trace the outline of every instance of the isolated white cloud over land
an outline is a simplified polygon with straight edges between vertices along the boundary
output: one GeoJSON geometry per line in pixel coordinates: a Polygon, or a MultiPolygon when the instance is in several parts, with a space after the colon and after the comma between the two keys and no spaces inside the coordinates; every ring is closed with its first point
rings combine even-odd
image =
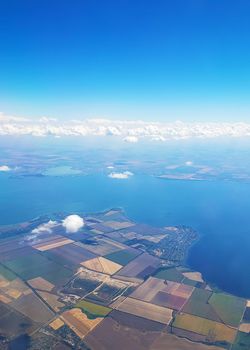
{"type": "Polygon", "coordinates": [[[133,172],[127,171],[123,171],[125,172],[113,172],[108,175],[108,177],[112,178],[113,179],[127,179],[135,174],[131,173],[133,172]]]}
{"type": "Polygon", "coordinates": [[[50,220],[49,222],[39,225],[39,226],[31,231],[31,233],[35,235],[47,232],[48,233],[52,233],[53,228],[57,226],[58,226],[58,222],[56,221],[54,221],[50,220]]]}
{"type": "Polygon", "coordinates": [[[0,168],[0,172],[6,172],[11,171],[11,168],[9,166],[5,165],[1,165],[0,168]]]}
{"type": "Polygon", "coordinates": [[[177,140],[193,138],[237,137],[250,137],[250,123],[240,122],[233,122],[229,123],[221,122],[185,123],[180,121],[172,122],[149,122],[138,120],[133,121],[100,119],[73,120],[61,121],[58,119],[44,117],[37,120],[25,118],[20,118],[12,116],[7,116],[2,113],[0,115],[0,136],[7,135],[11,136],[20,135],[28,135],[40,137],[51,136],[55,137],[72,136],[84,137],[89,136],[95,136],[99,137],[108,136],[120,137],[124,142],[135,143],[143,139],[163,142],[169,140],[177,140]]]}
{"type": "Polygon", "coordinates": [[[73,214],[75,215],[70,215],[65,218],[62,223],[62,226],[65,228],[67,233],[75,233],[79,231],[84,225],[84,220],[78,215],[73,214]]]}

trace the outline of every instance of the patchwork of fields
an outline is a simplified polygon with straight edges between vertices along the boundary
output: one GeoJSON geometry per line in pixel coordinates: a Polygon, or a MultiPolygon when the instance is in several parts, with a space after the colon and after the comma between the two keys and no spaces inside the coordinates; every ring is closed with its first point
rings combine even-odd
{"type": "Polygon", "coordinates": [[[118,208],[102,213],[93,214],[85,217],[86,227],[77,233],[69,234],[59,224],[50,232],[43,231],[35,235],[30,232],[19,237],[15,236],[8,240],[0,238],[0,346],[22,335],[35,339],[48,349],[79,348],[97,350],[129,349],[144,350],[182,349],[187,350],[217,350],[221,349],[240,350],[250,349],[250,302],[241,298],[215,291],[203,280],[200,273],[174,264],[166,256],[175,256],[173,252],[169,255],[165,250],[163,255],[159,254],[162,242],[175,242],[175,235],[194,235],[193,231],[182,228],[172,228],[160,229],[132,222],[118,208]]]}

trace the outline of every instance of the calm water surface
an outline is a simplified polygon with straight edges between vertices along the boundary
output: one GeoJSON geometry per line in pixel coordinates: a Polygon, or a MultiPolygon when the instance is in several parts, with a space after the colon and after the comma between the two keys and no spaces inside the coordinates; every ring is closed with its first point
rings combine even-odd
{"type": "Polygon", "coordinates": [[[188,262],[192,268],[200,270],[207,280],[214,283],[226,291],[250,298],[250,184],[237,182],[202,182],[161,180],[153,177],[136,175],[127,180],[115,180],[102,175],[89,176],[39,177],[10,178],[8,174],[0,174],[0,224],[8,224],[23,221],[41,215],[59,211],[73,212],[91,212],[103,210],[112,207],[123,207],[131,218],[137,221],[159,226],[181,224],[190,225],[200,231],[201,239],[190,251],[188,262]]]}

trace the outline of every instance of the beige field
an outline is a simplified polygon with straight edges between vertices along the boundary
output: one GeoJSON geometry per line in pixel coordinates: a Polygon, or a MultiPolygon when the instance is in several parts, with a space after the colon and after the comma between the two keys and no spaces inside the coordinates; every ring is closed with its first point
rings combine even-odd
{"type": "Polygon", "coordinates": [[[163,307],[155,305],[139,300],[138,300],[128,297],[118,305],[117,310],[123,311],[127,313],[145,318],[151,320],[159,322],[168,325],[172,319],[172,316],[173,310],[163,307]]]}
{"type": "Polygon", "coordinates": [[[204,281],[200,272],[185,272],[183,273],[182,273],[185,277],[191,280],[193,280],[199,282],[204,282],[204,281]]]}
{"type": "Polygon", "coordinates": [[[56,239],[53,241],[48,242],[44,243],[37,244],[33,246],[35,248],[40,251],[45,251],[62,246],[68,244],[75,242],[73,240],[67,239],[63,237],[56,239]]]}
{"type": "Polygon", "coordinates": [[[38,293],[44,300],[45,301],[51,306],[54,311],[59,312],[61,308],[65,306],[62,302],[58,301],[59,296],[50,293],[41,291],[42,292],[38,292],[38,293]]]}
{"type": "Polygon", "coordinates": [[[2,302],[6,304],[10,303],[11,301],[11,299],[2,294],[0,294],[0,302],[2,302]]]}
{"type": "Polygon", "coordinates": [[[5,291],[5,293],[9,295],[8,296],[12,297],[14,299],[18,299],[22,294],[19,290],[11,288],[5,291]]]}
{"type": "Polygon", "coordinates": [[[98,272],[107,274],[112,275],[122,268],[122,265],[120,265],[105,258],[101,257],[98,257],[81,263],[81,265],[91,270],[98,272]]]}
{"type": "Polygon", "coordinates": [[[65,323],[59,318],[55,319],[54,321],[49,324],[52,329],[57,330],[62,327],[65,323]]]}
{"type": "Polygon", "coordinates": [[[48,291],[48,292],[52,290],[55,286],[54,285],[43,278],[41,277],[37,277],[35,278],[27,281],[34,289],[44,290],[42,291],[48,291]]]}
{"type": "Polygon", "coordinates": [[[223,324],[213,321],[199,317],[187,314],[182,313],[177,315],[173,324],[173,326],[179,328],[209,337],[210,341],[228,341],[229,343],[233,343],[236,336],[237,330],[223,324]]]}
{"type": "Polygon", "coordinates": [[[239,330],[246,333],[250,333],[250,324],[248,323],[242,323],[239,328],[239,330]]]}
{"type": "Polygon", "coordinates": [[[61,317],[66,324],[82,339],[103,320],[103,318],[89,319],[88,318],[80,309],[76,308],[73,309],[69,310],[68,310],[64,312],[61,316],[61,317]]]}

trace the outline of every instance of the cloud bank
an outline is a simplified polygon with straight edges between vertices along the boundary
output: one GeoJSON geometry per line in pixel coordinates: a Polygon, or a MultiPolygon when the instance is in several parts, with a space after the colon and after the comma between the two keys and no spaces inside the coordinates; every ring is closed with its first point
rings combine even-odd
{"type": "Polygon", "coordinates": [[[70,136],[76,136],[80,137],[91,136],[114,136],[119,137],[126,142],[135,143],[141,139],[148,139],[154,141],[181,140],[179,139],[200,138],[231,137],[250,137],[250,123],[239,122],[231,123],[185,123],[178,121],[170,123],[162,122],[129,121],[125,121],[102,119],[78,120],[60,121],[56,119],[44,117],[36,121],[25,118],[21,118],[0,114],[0,135],[30,135],[40,137],[51,136],[55,137],[70,136]]]}
{"type": "Polygon", "coordinates": [[[131,173],[133,172],[127,171],[123,171],[125,172],[119,172],[121,173],[115,172],[113,172],[108,175],[108,177],[112,178],[113,179],[127,179],[135,174],[131,173]]]}
{"type": "Polygon", "coordinates": [[[6,165],[2,165],[1,167],[0,165],[0,172],[6,172],[11,171],[11,168],[10,167],[6,165]]]}
{"type": "Polygon", "coordinates": [[[84,226],[84,220],[78,215],[69,215],[63,220],[62,225],[66,230],[67,233],[75,233],[84,226]]]}

